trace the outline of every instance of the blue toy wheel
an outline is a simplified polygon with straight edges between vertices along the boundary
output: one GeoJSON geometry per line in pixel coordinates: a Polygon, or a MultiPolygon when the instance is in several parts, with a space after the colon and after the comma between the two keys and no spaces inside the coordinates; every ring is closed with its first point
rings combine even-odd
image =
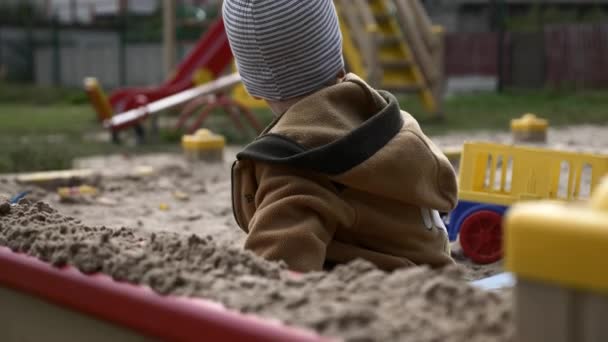
{"type": "Polygon", "coordinates": [[[458,237],[462,224],[467,217],[471,215],[475,212],[482,210],[488,210],[493,211],[503,216],[508,207],[499,205],[490,204],[486,204],[468,201],[461,200],[456,208],[450,213],[448,229],[450,241],[456,241],[458,237]]]}

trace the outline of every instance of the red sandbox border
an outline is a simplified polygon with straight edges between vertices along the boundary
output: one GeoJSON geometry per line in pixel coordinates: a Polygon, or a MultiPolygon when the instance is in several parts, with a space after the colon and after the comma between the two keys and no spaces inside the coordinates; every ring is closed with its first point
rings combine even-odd
{"type": "Polygon", "coordinates": [[[300,329],[289,327],[279,322],[265,319],[228,310],[218,303],[202,299],[159,295],[146,287],[115,281],[110,277],[102,274],[86,275],[75,268],[70,266],[58,268],[36,258],[20,253],[16,253],[5,247],[0,247],[0,285],[9,288],[38,297],[58,305],[131,329],[144,335],[170,341],[199,341],[203,339],[217,341],[329,341],[315,333],[300,329]]]}

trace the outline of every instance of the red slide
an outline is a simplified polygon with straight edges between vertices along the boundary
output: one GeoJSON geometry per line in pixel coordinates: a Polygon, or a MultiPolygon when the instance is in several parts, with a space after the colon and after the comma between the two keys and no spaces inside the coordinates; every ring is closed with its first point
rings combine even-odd
{"type": "Polygon", "coordinates": [[[218,77],[232,61],[233,58],[224,28],[223,20],[220,18],[210,26],[210,27],[197,43],[192,51],[178,67],[174,76],[163,84],[157,87],[125,88],[117,90],[111,94],[110,100],[114,113],[118,113],[138,107],[141,102],[138,102],[137,97],[141,95],[145,96],[145,102],[152,102],[180,92],[188,89],[194,86],[193,80],[193,76],[196,71],[203,68],[209,71],[215,79],[218,77]]]}

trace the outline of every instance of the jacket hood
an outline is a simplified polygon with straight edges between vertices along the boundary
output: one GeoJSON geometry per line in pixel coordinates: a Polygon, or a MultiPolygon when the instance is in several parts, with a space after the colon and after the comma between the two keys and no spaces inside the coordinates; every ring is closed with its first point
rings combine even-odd
{"type": "Polygon", "coordinates": [[[237,155],[238,160],[250,159],[257,161],[286,165],[324,174],[342,186],[424,207],[448,211],[456,205],[454,171],[446,157],[422,132],[416,120],[409,114],[400,110],[397,99],[388,92],[375,90],[354,74],[348,74],[342,82],[324,89],[301,100],[280,116],[253,142],[237,155]]]}

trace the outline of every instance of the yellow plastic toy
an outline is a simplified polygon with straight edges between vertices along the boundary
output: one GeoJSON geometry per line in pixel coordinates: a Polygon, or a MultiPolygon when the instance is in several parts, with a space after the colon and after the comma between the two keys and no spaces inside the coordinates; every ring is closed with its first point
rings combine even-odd
{"type": "Polygon", "coordinates": [[[511,120],[511,130],[513,138],[515,142],[547,142],[547,131],[549,124],[547,120],[545,119],[538,118],[535,114],[527,113],[520,118],[511,120]]]}
{"type": "Polygon", "coordinates": [[[98,116],[99,121],[103,122],[104,121],[111,118],[113,116],[113,112],[112,107],[107,97],[99,84],[98,79],[91,77],[87,77],[84,81],[85,90],[98,116]]]}
{"type": "Polygon", "coordinates": [[[60,201],[69,202],[77,202],[82,201],[89,198],[96,197],[99,193],[97,188],[93,186],[87,185],[82,185],[75,187],[61,187],[57,189],[57,193],[59,196],[60,201]]]}
{"type": "MultiPolygon", "coordinates": [[[[266,102],[262,100],[258,100],[249,95],[242,82],[234,87],[232,93],[232,97],[241,104],[249,108],[255,109],[268,108],[266,102]]],[[[234,62],[232,68],[233,72],[237,72],[237,68],[234,62]]]]}
{"type": "Polygon", "coordinates": [[[515,305],[516,313],[517,341],[568,341],[587,342],[608,340],[608,327],[605,323],[608,315],[608,262],[606,256],[608,249],[608,177],[597,189],[587,205],[566,204],[553,201],[519,204],[513,207],[506,216],[505,225],[506,234],[505,249],[506,267],[517,277],[516,301],[515,305]]]}
{"type": "Polygon", "coordinates": [[[214,78],[213,74],[207,69],[205,68],[199,68],[194,72],[193,77],[193,83],[197,86],[208,83],[209,82],[213,80],[214,78]]]}
{"type": "Polygon", "coordinates": [[[547,199],[562,201],[578,201],[588,199],[592,191],[599,183],[601,178],[608,173],[608,155],[559,151],[549,149],[478,142],[465,143],[460,161],[459,182],[459,204],[450,215],[448,229],[450,240],[454,241],[458,237],[465,255],[480,264],[495,262],[502,257],[502,218],[507,209],[516,202],[547,199]]]}
{"type": "Polygon", "coordinates": [[[22,174],[21,174],[16,177],[16,181],[20,184],[33,185],[54,191],[58,188],[83,184],[99,184],[101,177],[99,173],[91,169],[74,169],[72,170],[66,170],[46,171],[22,174]]]}
{"type": "Polygon", "coordinates": [[[464,200],[503,205],[510,205],[520,200],[537,199],[548,199],[575,200],[588,198],[592,189],[599,184],[601,178],[608,173],[608,155],[561,151],[549,149],[478,142],[479,143],[465,143],[463,151],[459,174],[460,199],[464,200]]]}
{"type": "Polygon", "coordinates": [[[193,162],[200,161],[215,162],[223,160],[223,152],[225,145],[225,139],[223,136],[214,134],[207,129],[200,129],[192,135],[184,135],[182,138],[182,147],[187,159],[193,162]]]}

